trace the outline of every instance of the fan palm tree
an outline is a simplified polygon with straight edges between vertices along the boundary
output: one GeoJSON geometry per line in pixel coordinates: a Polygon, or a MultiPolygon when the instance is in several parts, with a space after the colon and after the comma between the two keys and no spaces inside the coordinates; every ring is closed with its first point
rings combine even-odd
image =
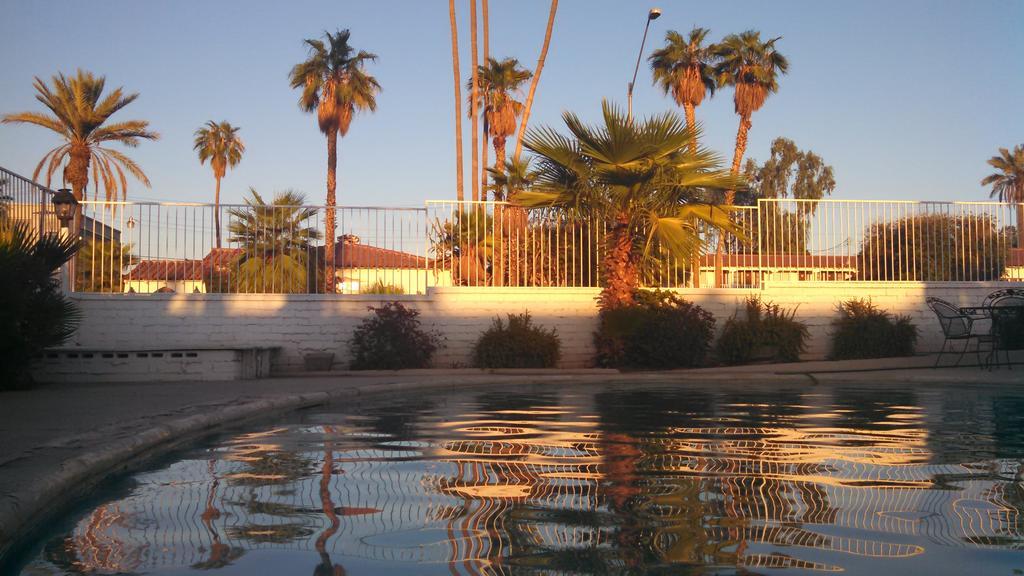
{"type": "Polygon", "coordinates": [[[141,168],[121,151],[106,146],[110,143],[119,143],[134,149],[142,139],[155,140],[160,136],[149,129],[148,121],[136,120],[108,123],[111,116],[137,99],[138,93],[126,94],[120,86],[104,96],[105,77],[97,77],[89,72],[79,70],[70,78],[60,74],[52,77],[50,87],[37,76],[34,81],[36,97],[52,114],[36,112],[25,112],[4,115],[1,123],[23,123],[41,126],[59,134],[65,142],[44,155],[33,174],[33,180],[39,180],[39,176],[45,169],[47,186],[50,186],[53,174],[63,165],[62,180],[71,184],[76,199],[84,201],[91,168],[95,189],[94,198],[98,197],[98,190],[102,181],[107,200],[126,199],[128,174],[149,187],[150,182],[141,168]]]}
{"type": "Polygon", "coordinates": [[[519,66],[519,61],[511,57],[500,61],[489,57],[486,63],[480,66],[476,77],[479,85],[475,93],[479,94],[480,102],[478,107],[482,112],[484,118],[485,134],[492,139],[495,152],[495,160],[494,169],[500,172],[503,168],[506,160],[505,150],[507,138],[515,133],[519,116],[523,108],[523,104],[514,98],[522,85],[532,77],[531,72],[519,66]]]}
{"type": "MultiPolygon", "coordinates": [[[[778,77],[788,71],[788,60],[776,50],[775,45],[781,37],[762,42],[759,31],[748,30],[742,33],[729,35],[718,44],[714,52],[719,60],[715,68],[719,86],[734,86],[734,110],[740,117],[731,172],[739,175],[743,156],[745,152],[752,114],[761,108],[769,95],[778,91],[778,77]]],[[[726,194],[725,203],[731,205],[735,197],[735,190],[729,190],[726,194]]]]}
{"type": "Polygon", "coordinates": [[[547,54],[549,47],[558,4],[558,0],[552,0],[551,2],[544,40],[524,107],[520,124],[517,136],[516,147],[513,156],[513,160],[518,161],[521,154],[523,140],[531,111],[536,91],[546,59],[547,54]]]}
{"type": "Polygon", "coordinates": [[[459,66],[458,40],[455,7],[455,0],[449,0],[449,14],[452,49],[452,55],[454,82],[455,128],[456,160],[456,187],[457,199],[460,203],[464,201],[464,169],[463,164],[461,94],[460,95],[461,81],[459,66]]]}
{"type": "Polygon", "coordinates": [[[328,292],[334,293],[335,267],[334,263],[337,148],[337,137],[347,135],[353,115],[358,111],[376,111],[376,97],[381,88],[377,80],[364,71],[365,62],[376,60],[377,55],[363,51],[357,51],[349,44],[350,32],[346,29],[334,33],[324,32],[324,39],[305,39],[310,54],[308,59],[294,66],[290,73],[291,88],[302,90],[299,102],[300,109],[310,113],[316,112],[320,131],[326,136],[328,153],[327,190],[325,217],[326,277],[328,292]]]}
{"type": "Polygon", "coordinates": [[[529,189],[535,175],[530,165],[532,159],[528,157],[520,162],[513,159],[506,160],[504,170],[497,167],[487,169],[492,179],[488,189],[493,195],[495,200],[502,201],[515,197],[519,192],[529,189]]]}
{"type": "Polygon", "coordinates": [[[209,160],[216,181],[214,211],[216,242],[216,247],[221,248],[221,230],[219,205],[221,181],[225,175],[227,168],[232,168],[238,165],[245,151],[245,145],[238,135],[239,127],[232,126],[228,121],[217,123],[211,120],[195,132],[194,149],[197,153],[201,164],[205,164],[209,160]]]}
{"type": "Polygon", "coordinates": [[[1018,248],[1024,248],[1024,145],[1018,145],[1011,151],[1005,148],[999,148],[999,156],[994,156],[988,160],[988,164],[999,171],[985,177],[980,183],[985,186],[992,186],[991,198],[996,198],[1001,202],[1016,203],[1018,243],[1018,248]]]}
{"type": "Polygon", "coordinates": [[[516,202],[525,207],[548,207],[564,211],[571,217],[606,223],[608,244],[603,255],[603,288],[600,298],[601,308],[608,309],[632,304],[640,279],[640,268],[662,248],[678,258],[688,258],[704,249],[698,230],[698,221],[736,233],[727,210],[702,201],[708,191],[740,187],[743,179],[721,169],[719,158],[705,149],[690,150],[689,144],[700,129],[686,126],[676,114],[669,112],[637,122],[630,122],[617,106],[603,102],[604,125],[586,127],[575,114],[567,112],[562,115],[571,135],[567,137],[548,127],[531,132],[524,145],[536,155],[538,164],[530,190],[517,193],[516,202]]]}
{"type": "Polygon", "coordinates": [[[246,200],[247,208],[230,209],[229,241],[238,244],[242,251],[238,264],[238,272],[235,278],[237,291],[245,292],[306,293],[310,287],[307,281],[307,265],[312,243],[320,239],[320,232],[308,225],[309,220],[316,216],[317,209],[304,207],[305,197],[300,193],[290,190],[277,193],[271,203],[267,204],[255,189],[250,188],[251,198],[246,200]]]}
{"type": "MultiPolygon", "coordinates": [[[[686,38],[673,29],[667,32],[665,38],[666,46],[651,53],[649,60],[652,69],[654,82],[660,85],[666,94],[671,94],[676,104],[684,108],[687,126],[695,127],[695,107],[701,104],[706,95],[714,95],[716,80],[714,69],[716,46],[703,44],[710,31],[704,28],[694,27],[686,38]]],[[[690,146],[695,150],[698,143],[693,139],[690,146]]]]}

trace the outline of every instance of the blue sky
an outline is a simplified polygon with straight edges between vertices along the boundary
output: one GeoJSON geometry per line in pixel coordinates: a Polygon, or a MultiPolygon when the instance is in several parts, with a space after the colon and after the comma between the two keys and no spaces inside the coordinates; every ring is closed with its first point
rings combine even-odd
{"type": "MultiPolygon", "coordinates": [[[[377,113],[358,117],[339,147],[339,205],[421,205],[425,198],[455,198],[451,59],[447,4],[444,0],[368,1],[137,1],[3,0],[0,27],[0,114],[42,108],[33,98],[32,78],[86,68],[142,96],[114,118],[147,118],[163,137],[129,152],[149,173],[153,189],[130,183],[129,199],[211,201],[213,184],[210,168],[200,166],[191,147],[193,131],[208,119],[227,120],[241,127],[248,151],[241,165],[223,180],[223,202],[238,202],[250,185],[263,192],[295,187],[312,202],[322,202],[325,186],[326,149],[313,116],[301,113],[287,81],[288,70],[306,55],[301,39],[339,28],[351,28],[353,45],[380,55],[369,69],[383,85],[377,113]]],[[[712,29],[713,39],[753,27],[767,37],[783,36],[778,47],[792,62],[779,90],[754,117],[748,155],[764,161],[772,138],[783,135],[818,153],[836,169],[837,198],[983,200],[988,194],[979,184],[996,149],[1024,142],[1024,33],[1024,2],[1017,0],[963,1],[704,1],[562,0],[531,123],[561,125],[560,112],[569,109],[596,120],[603,96],[623,103],[649,7],[658,5],[665,14],[653,24],[645,53],[659,46],[667,29],[689,30],[694,24],[712,29]]],[[[536,64],[548,11],[547,0],[490,0],[492,56],[514,56],[530,68],[536,64]]],[[[29,176],[41,156],[58,142],[57,136],[37,127],[1,125],[0,165],[29,176]]],[[[728,89],[697,109],[708,145],[730,159],[737,123],[728,89]]],[[[649,71],[641,67],[633,106],[638,116],[674,107],[651,83],[649,71]]],[[[458,0],[463,76],[469,75],[468,1],[458,0]]]]}

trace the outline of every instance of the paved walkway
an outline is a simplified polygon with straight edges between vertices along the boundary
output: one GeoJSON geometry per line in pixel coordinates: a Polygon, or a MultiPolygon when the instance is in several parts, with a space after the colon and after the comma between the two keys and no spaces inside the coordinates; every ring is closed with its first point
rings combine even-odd
{"type": "Polygon", "coordinates": [[[121,472],[141,458],[175,447],[218,425],[279,411],[328,403],[341,404],[383,394],[483,386],[505,386],[528,383],[577,384],[642,381],[657,382],[749,382],[751,386],[789,381],[825,384],[832,382],[889,383],[961,383],[967,385],[1024,384],[1024,365],[989,373],[972,367],[931,370],[932,357],[904,359],[764,365],[650,373],[619,373],[611,370],[531,371],[430,370],[418,371],[300,375],[238,382],[45,385],[28,391],[0,392],[0,572],[15,534],[24,538],[106,477],[121,472]]]}

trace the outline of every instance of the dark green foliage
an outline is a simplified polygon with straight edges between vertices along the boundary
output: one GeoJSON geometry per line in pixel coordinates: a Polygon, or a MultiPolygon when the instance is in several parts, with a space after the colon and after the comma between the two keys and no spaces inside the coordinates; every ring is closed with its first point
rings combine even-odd
{"type": "Polygon", "coordinates": [[[1012,230],[999,228],[997,220],[992,215],[978,214],[926,214],[873,224],[868,227],[862,240],[858,263],[862,280],[950,281],[967,280],[979,281],[998,280],[1003,271],[1008,247],[1012,246],[1012,230]]]}
{"type": "Polygon", "coordinates": [[[895,317],[880,309],[868,300],[855,299],[841,303],[839,307],[840,317],[833,321],[832,348],[830,357],[836,360],[909,356],[914,354],[919,330],[911,322],[909,317],[901,316],[895,317]]]}
{"type": "Polygon", "coordinates": [[[32,363],[46,348],[59,345],[68,339],[76,330],[79,318],[78,310],[63,294],[55,274],[63,264],[71,259],[80,246],[74,239],[61,239],[54,235],[37,236],[26,224],[20,223],[0,223],[0,323],[0,390],[25,386],[30,382],[29,370],[32,363]]]}
{"type": "Polygon", "coordinates": [[[598,331],[595,335],[595,346],[597,350],[597,365],[605,367],[618,367],[664,369],[699,366],[704,363],[711,346],[715,321],[711,313],[671,292],[658,290],[638,290],[634,293],[635,305],[616,307],[600,311],[598,331]]]}
{"type": "Polygon", "coordinates": [[[531,317],[528,312],[520,315],[509,314],[507,325],[498,316],[494,320],[492,326],[479,337],[474,349],[474,362],[478,368],[550,368],[556,366],[560,357],[560,341],[555,329],[548,330],[532,324],[531,317]]]}
{"type": "Polygon", "coordinates": [[[353,359],[351,365],[352,370],[424,368],[428,367],[432,356],[438,347],[438,337],[422,330],[418,319],[419,311],[408,308],[397,302],[389,302],[380,307],[368,307],[373,315],[365,319],[354,332],[351,341],[353,359]]]}
{"type": "Polygon", "coordinates": [[[803,323],[795,320],[796,309],[788,310],[770,302],[765,302],[757,297],[749,297],[745,306],[745,317],[741,319],[737,313],[728,319],[716,346],[716,355],[720,361],[726,364],[741,364],[756,361],[787,362],[797,361],[806,348],[806,341],[809,335],[807,328],[803,323]]]}

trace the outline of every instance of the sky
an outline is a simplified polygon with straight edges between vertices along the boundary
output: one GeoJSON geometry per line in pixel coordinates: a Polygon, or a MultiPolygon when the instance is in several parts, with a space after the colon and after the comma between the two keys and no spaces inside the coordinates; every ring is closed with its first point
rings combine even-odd
{"type": "MultiPolygon", "coordinates": [[[[309,203],[322,203],[326,187],[326,146],[313,115],[302,113],[286,76],[307,55],[302,40],[344,27],[352,30],[351,45],[380,56],[368,69],[383,86],[376,113],[358,115],[339,147],[338,204],[353,206],[421,206],[425,200],[455,198],[454,112],[448,3],[443,0],[224,1],[0,0],[0,114],[43,109],[34,99],[33,78],[84,69],[107,77],[107,83],[141,95],[113,119],[146,119],[162,137],[128,152],[150,176],[152,189],[130,182],[129,200],[210,202],[213,196],[212,170],[200,165],[192,147],[193,131],[208,120],[227,120],[240,127],[248,152],[223,181],[222,203],[240,202],[251,186],[265,195],[288,187],[305,193],[309,203]]],[[[530,123],[564,128],[560,114],[568,109],[597,122],[603,97],[624,104],[649,7],[661,7],[664,16],[652,23],[644,56],[661,45],[667,29],[685,32],[696,25],[711,29],[711,39],[753,28],[766,37],[783,36],[776,46],[790,60],[790,72],[754,118],[747,155],[763,162],[773,139],[784,135],[833,165],[838,186],[832,197],[847,199],[986,200],[989,192],[978,183],[991,170],[985,162],[1001,148],[1024,143],[1024,0],[889,0],[825,1],[561,0],[530,123]]],[[[491,56],[515,57],[532,70],[539,54],[549,9],[548,0],[489,0],[491,56]]],[[[41,157],[60,142],[56,135],[36,126],[0,125],[0,166],[29,177],[41,157]]],[[[705,144],[730,161],[738,122],[728,88],[697,108],[705,144]]],[[[651,82],[650,70],[642,63],[633,99],[636,116],[677,109],[651,82]]],[[[469,1],[457,0],[462,77],[470,72],[469,1]]],[[[469,196],[469,120],[465,121],[466,192],[469,196]]]]}

